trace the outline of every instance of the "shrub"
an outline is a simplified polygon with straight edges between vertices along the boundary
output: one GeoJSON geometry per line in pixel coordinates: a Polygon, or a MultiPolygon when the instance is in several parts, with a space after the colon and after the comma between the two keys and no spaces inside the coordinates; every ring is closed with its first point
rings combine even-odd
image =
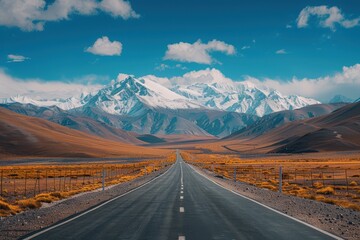
{"type": "Polygon", "coordinates": [[[25,200],[20,200],[17,202],[20,207],[25,209],[28,208],[32,209],[39,208],[40,208],[42,204],[38,201],[34,199],[23,199],[25,200]]]}
{"type": "Polygon", "coordinates": [[[319,189],[323,187],[323,184],[320,182],[316,182],[312,185],[316,188],[319,189]]]}
{"type": "Polygon", "coordinates": [[[0,201],[0,210],[10,210],[10,205],[7,203],[1,200],[0,201]]]}
{"type": "Polygon", "coordinates": [[[333,187],[327,186],[329,187],[322,188],[316,191],[317,194],[331,195],[335,193],[335,191],[333,187]]]}
{"type": "Polygon", "coordinates": [[[356,181],[352,181],[352,183],[351,181],[349,185],[352,186],[357,186],[358,185],[356,181]]]}

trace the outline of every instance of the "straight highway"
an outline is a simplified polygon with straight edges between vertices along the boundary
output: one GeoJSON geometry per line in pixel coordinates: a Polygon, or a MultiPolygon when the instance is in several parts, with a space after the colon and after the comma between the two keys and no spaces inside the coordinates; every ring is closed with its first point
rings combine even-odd
{"type": "Polygon", "coordinates": [[[295,220],[227,190],[216,184],[197,172],[189,165],[185,163],[179,154],[177,154],[177,161],[167,172],[142,187],[89,211],[73,217],[41,231],[30,235],[23,239],[129,239],[133,240],[142,239],[177,239],[181,240],[224,239],[290,239],[294,240],[313,239],[332,239],[336,237],[295,220]]]}

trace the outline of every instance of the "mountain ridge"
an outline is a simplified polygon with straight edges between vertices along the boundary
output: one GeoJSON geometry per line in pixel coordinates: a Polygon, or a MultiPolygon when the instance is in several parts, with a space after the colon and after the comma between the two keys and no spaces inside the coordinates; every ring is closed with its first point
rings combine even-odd
{"type": "MultiPolygon", "coordinates": [[[[175,110],[180,109],[208,109],[232,112],[243,113],[260,116],[283,110],[290,110],[318,103],[316,100],[295,95],[286,96],[273,89],[266,88],[257,86],[253,83],[248,81],[240,82],[235,82],[227,78],[219,71],[212,68],[209,72],[201,71],[193,73],[189,81],[181,80],[164,83],[160,79],[153,76],[146,76],[139,78],[129,75],[123,74],[119,74],[116,80],[115,80],[95,93],[85,94],[77,98],[73,97],[68,99],[38,100],[23,96],[17,96],[9,98],[1,99],[0,103],[7,104],[16,102],[21,103],[29,103],[39,106],[50,106],[55,105],[65,110],[69,110],[91,106],[96,106],[104,111],[108,113],[119,115],[135,115],[145,107],[154,109],[159,108],[175,110]]],[[[185,73],[184,78],[188,77],[185,73]]]]}

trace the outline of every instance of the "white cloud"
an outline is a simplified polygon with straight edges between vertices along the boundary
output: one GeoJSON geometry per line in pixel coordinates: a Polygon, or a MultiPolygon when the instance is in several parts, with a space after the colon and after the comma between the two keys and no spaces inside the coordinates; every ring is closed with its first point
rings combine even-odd
{"type": "Polygon", "coordinates": [[[287,29],[291,29],[292,27],[292,25],[291,24],[287,24],[286,27],[287,29]]]}
{"type": "Polygon", "coordinates": [[[42,31],[44,28],[44,24],[49,21],[57,21],[69,19],[70,15],[90,15],[95,14],[100,11],[107,13],[116,18],[120,17],[124,19],[133,18],[138,18],[139,16],[131,7],[130,2],[123,0],[104,0],[100,1],[96,0],[56,0],[50,4],[43,0],[0,0],[0,25],[11,27],[17,27],[24,31],[42,31]]]}
{"type": "Polygon", "coordinates": [[[214,40],[210,41],[206,44],[201,42],[201,39],[192,44],[183,42],[168,45],[167,50],[164,57],[165,60],[175,60],[183,62],[192,62],[204,64],[210,64],[215,61],[210,55],[210,53],[216,51],[224,53],[228,55],[234,55],[236,52],[235,47],[222,41],[214,40]]]}
{"type": "Polygon", "coordinates": [[[175,67],[180,69],[185,70],[188,68],[180,64],[176,64],[175,67]]]}
{"type": "MultiPolygon", "coordinates": [[[[358,99],[360,96],[359,92],[360,86],[360,64],[356,64],[349,67],[343,67],[341,72],[331,75],[312,79],[306,78],[300,79],[294,78],[288,81],[277,79],[269,79],[271,78],[260,79],[249,76],[244,77],[244,79],[236,79],[236,82],[243,81],[254,84],[261,89],[275,89],[285,95],[296,95],[316,99],[327,103],[334,95],[342,95],[352,99],[358,99]]],[[[152,75],[143,77],[160,83],[165,86],[170,87],[174,86],[176,84],[181,84],[185,85],[197,83],[210,83],[218,82],[225,86],[227,82],[232,82],[233,80],[223,75],[219,70],[207,68],[203,70],[187,72],[183,75],[170,78],[160,78],[152,75]]]]}
{"type": "Polygon", "coordinates": [[[30,58],[20,55],[9,54],[7,57],[9,63],[10,62],[22,62],[26,60],[29,60],[30,58]]]}
{"type": "Polygon", "coordinates": [[[162,63],[163,64],[161,64],[154,68],[156,69],[154,70],[163,71],[167,69],[177,69],[175,68],[185,70],[188,68],[180,64],[177,64],[173,66],[162,63]]]}
{"type": "Polygon", "coordinates": [[[325,5],[320,6],[308,6],[303,9],[300,13],[297,19],[297,24],[298,28],[304,28],[308,26],[310,17],[312,16],[316,17],[319,22],[319,26],[325,28],[329,28],[335,30],[337,24],[345,28],[351,28],[360,25],[360,17],[353,19],[346,19],[344,15],[341,10],[337,6],[329,7],[325,5]]]}
{"type": "Polygon", "coordinates": [[[57,81],[44,81],[40,79],[22,79],[13,77],[8,74],[0,69],[0,98],[5,98],[20,95],[31,97],[37,99],[48,99],[63,98],[67,98],[75,96],[79,96],[83,92],[92,92],[100,89],[102,85],[92,83],[93,81],[94,75],[89,75],[84,77],[80,79],[75,79],[75,83],[68,83],[57,81]]]}
{"type": "Polygon", "coordinates": [[[154,68],[156,69],[154,70],[163,71],[167,69],[171,67],[170,66],[166,64],[163,63],[158,66],[154,68]]]}
{"type": "Polygon", "coordinates": [[[280,49],[275,52],[277,54],[287,54],[286,50],[284,49],[280,49]]]}
{"type": "Polygon", "coordinates": [[[129,2],[128,1],[118,0],[103,0],[100,4],[100,9],[110,14],[114,17],[116,17],[120,16],[125,19],[134,18],[138,18],[141,16],[134,11],[133,11],[129,2]]]}
{"type": "Polygon", "coordinates": [[[360,87],[360,64],[356,64],[349,67],[343,67],[341,72],[335,74],[331,76],[327,76],[313,79],[306,78],[302,79],[293,78],[292,80],[286,82],[274,79],[267,79],[261,80],[254,78],[248,77],[247,79],[257,84],[262,84],[268,87],[276,89],[281,92],[288,95],[294,94],[312,98],[317,99],[321,101],[326,102],[334,96],[339,94],[354,99],[356,99],[360,97],[359,91],[360,87]]]}
{"type": "Polygon", "coordinates": [[[240,49],[243,50],[250,49],[252,47],[248,46],[244,46],[240,49]]]}
{"type": "Polygon", "coordinates": [[[116,56],[114,55],[120,56],[122,51],[122,43],[117,41],[115,41],[111,42],[108,37],[104,36],[102,37],[97,39],[93,45],[93,46],[87,48],[85,51],[96,55],[109,56],[116,56]]]}

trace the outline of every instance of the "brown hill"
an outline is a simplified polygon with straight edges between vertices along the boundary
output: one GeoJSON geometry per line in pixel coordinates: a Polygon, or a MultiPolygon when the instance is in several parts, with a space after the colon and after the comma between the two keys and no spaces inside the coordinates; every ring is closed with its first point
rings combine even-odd
{"type": "Polygon", "coordinates": [[[146,148],[136,146],[123,142],[109,140],[91,135],[75,130],[38,118],[21,115],[0,107],[0,156],[14,157],[21,156],[56,157],[136,157],[165,154],[165,152],[157,149],[153,150],[146,148]]]}
{"type": "Polygon", "coordinates": [[[133,144],[144,144],[144,142],[138,139],[138,134],[113,127],[109,125],[104,123],[85,116],[80,116],[67,111],[65,111],[55,106],[45,107],[40,107],[30,104],[11,103],[13,104],[0,104],[0,106],[10,110],[14,112],[28,116],[42,118],[61,125],[67,127],[100,137],[115,141],[126,142],[133,144]]]}
{"type": "Polygon", "coordinates": [[[291,110],[286,110],[273,113],[264,116],[256,121],[252,124],[247,127],[240,130],[225,138],[231,139],[233,135],[239,137],[239,136],[246,137],[248,136],[253,137],[261,135],[285,124],[291,122],[308,119],[325,115],[330,113],[337,109],[346,105],[346,103],[334,103],[330,104],[316,104],[307,106],[299,109],[291,110]]]}
{"type": "Polygon", "coordinates": [[[353,103],[340,108],[329,114],[322,116],[310,119],[288,123],[283,126],[274,129],[260,136],[248,136],[234,135],[222,142],[222,145],[231,150],[236,151],[272,152],[285,153],[315,152],[332,151],[341,151],[360,150],[360,103],[353,103]]]}

